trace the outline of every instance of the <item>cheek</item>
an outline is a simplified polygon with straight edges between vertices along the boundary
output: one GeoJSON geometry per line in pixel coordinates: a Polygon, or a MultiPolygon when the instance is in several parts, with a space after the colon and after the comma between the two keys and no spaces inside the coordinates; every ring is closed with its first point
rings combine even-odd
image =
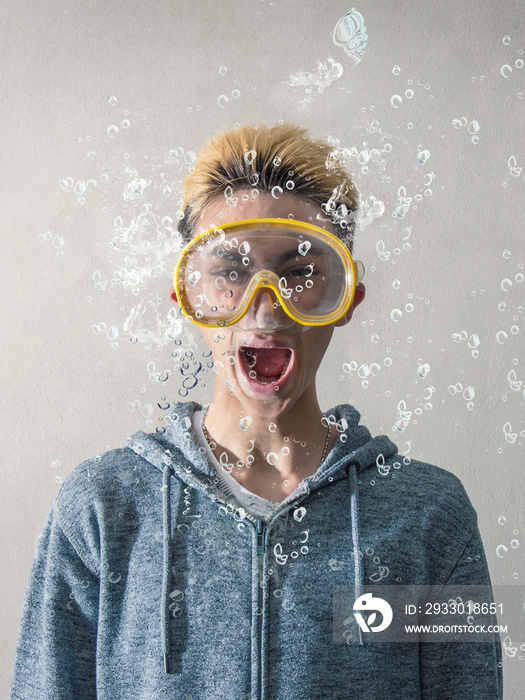
{"type": "Polygon", "coordinates": [[[329,332],[325,329],[309,340],[307,347],[312,364],[317,369],[321,362],[329,346],[333,332],[333,328],[331,326],[329,332]]]}

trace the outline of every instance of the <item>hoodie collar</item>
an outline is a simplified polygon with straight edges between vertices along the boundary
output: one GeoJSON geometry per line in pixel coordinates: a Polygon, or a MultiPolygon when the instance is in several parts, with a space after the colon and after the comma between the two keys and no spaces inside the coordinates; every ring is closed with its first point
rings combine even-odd
{"type": "MultiPolygon", "coordinates": [[[[216,491],[215,470],[209,463],[201,447],[193,426],[193,414],[197,411],[206,410],[196,402],[175,403],[166,418],[168,425],[162,433],[148,435],[140,431],[128,438],[124,444],[162,471],[168,464],[185,483],[201,491],[216,491]]],[[[385,460],[397,452],[396,446],[385,436],[372,437],[368,429],[360,424],[360,413],[350,405],[341,404],[323,413],[338,433],[338,440],[323,463],[314,474],[303,480],[308,491],[318,490],[329,478],[336,480],[343,477],[347,473],[349,464],[355,462],[358,472],[375,465],[381,454],[385,460]]]]}

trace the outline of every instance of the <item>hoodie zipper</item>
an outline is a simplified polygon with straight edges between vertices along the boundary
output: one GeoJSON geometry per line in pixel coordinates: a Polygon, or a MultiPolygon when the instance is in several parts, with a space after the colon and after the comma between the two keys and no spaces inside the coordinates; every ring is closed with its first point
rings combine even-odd
{"type": "Polygon", "coordinates": [[[256,655],[257,661],[257,677],[256,686],[258,692],[254,694],[252,688],[252,696],[253,700],[262,700],[264,692],[262,687],[263,675],[262,651],[263,629],[263,606],[264,604],[262,583],[263,579],[265,541],[266,529],[262,520],[258,519],[254,522],[256,535],[257,577],[255,583],[257,592],[256,599],[256,611],[255,621],[258,626],[256,655]],[[257,617],[257,609],[261,614],[257,617]]]}
{"type": "Polygon", "coordinates": [[[264,553],[265,543],[265,531],[263,521],[257,519],[255,525],[256,525],[257,541],[257,554],[259,555],[264,553]]]}

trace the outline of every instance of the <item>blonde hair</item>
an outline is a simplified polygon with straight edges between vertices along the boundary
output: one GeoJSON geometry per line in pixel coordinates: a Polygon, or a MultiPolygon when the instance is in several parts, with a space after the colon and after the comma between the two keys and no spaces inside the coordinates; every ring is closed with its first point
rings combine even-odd
{"type": "Polygon", "coordinates": [[[276,192],[275,186],[285,192],[305,196],[320,206],[330,218],[339,237],[351,248],[359,199],[359,194],[350,176],[332,156],[332,150],[329,144],[309,136],[307,130],[292,124],[284,123],[272,127],[245,125],[220,133],[205,143],[194,164],[194,169],[184,183],[182,208],[184,216],[179,225],[179,231],[185,241],[190,240],[196,222],[201,212],[218,196],[228,196],[227,188],[231,187],[233,191],[247,189],[264,189],[276,192]]]}

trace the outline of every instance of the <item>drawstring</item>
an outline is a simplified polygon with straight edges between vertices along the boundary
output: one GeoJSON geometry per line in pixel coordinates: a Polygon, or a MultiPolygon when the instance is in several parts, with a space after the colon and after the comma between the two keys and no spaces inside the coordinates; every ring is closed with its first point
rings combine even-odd
{"type": "Polygon", "coordinates": [[[162,595],[160,612],[161,626],[161,640],[164,662],[165,673],[171,673],[170,633],[169,635],[170,621],[169,596],[172,555],[171,547],[172,543],[171,530],[171,477],[172,469],[169,464],[165,464],[163,472],[163,569],[162,595]]]}
{"type": "MultiPolygon", "coordinates": [[[[364,583],[364,575],[360,544],[359,527],[358,493],[357,480],[357,468],[360,467],[359,462],[353,461],[348,464],[351,483],[351,522],[354,560],[354,569],[355,597],[356,601],[362,594],[364,583]]],[[[358,624],[359,632],[359,644],[364,646],[363,631],[358,624]]]]}

